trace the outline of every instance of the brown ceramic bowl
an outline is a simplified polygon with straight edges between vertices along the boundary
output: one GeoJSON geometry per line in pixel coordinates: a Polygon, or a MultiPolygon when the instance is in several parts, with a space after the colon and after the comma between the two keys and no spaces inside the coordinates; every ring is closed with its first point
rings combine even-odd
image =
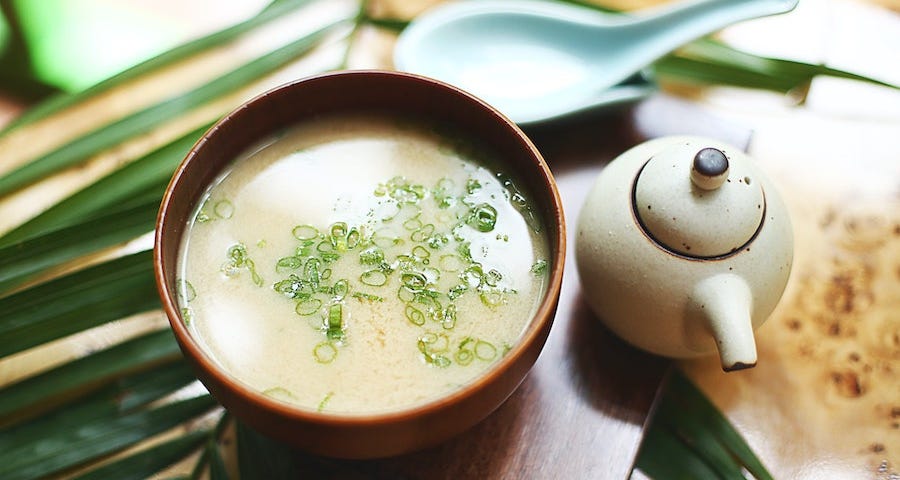
{"type": "Polygon", "coordinates": [[[539,152],[518,127],[487,104],[456,88],[421,76],[385,71],[355,71],[322,75],[287,84],[254,98],[217,123],[198,141],[177,170],[166,191],[158,217],[154,253],[155,275],[162,303],[180,347],[209,391],[238,419],[261,432],[306,451],[322,455],[347,458],[370,458],[396,455],[432,446],[468,429],[499,407],[522,381],[538,357],[551,328],[560,293],[565,251],[565,237],[562,207],[555,182],[539,152]],[[231,377],[203,352],[182,322],[176,300],[176,266],[182,234],[206,187],[245,149],[286,126],[315,119],[318,115],[342,112],[379,112],[400,113],[451,126],[474,139],[492,147],[499,158],[531,191],[543,221],[549,245],[551,270],[545,296],[517,345],[490,370],[470,384],[438,400],[406,410],[368,415],[337,415],[298,409],[270,398],[231,377]]]}

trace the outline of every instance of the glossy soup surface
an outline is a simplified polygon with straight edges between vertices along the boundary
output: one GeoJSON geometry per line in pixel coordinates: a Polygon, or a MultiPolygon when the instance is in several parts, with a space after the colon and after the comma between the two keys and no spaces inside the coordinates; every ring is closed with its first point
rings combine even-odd
{"type": "Polygon", "coordinates": [[[179,263],[179,300],[184,320],[201,348],[236,379],[272,397],[302,408],[344,414],[378,413],[415,406],[443,396],[483,374],[516,343],[542,299],[547,273],[547,246],[528,196],[505,172],[491,171],[471,148],[413,122],[379,116],[327,118],[297,126],[241,155],[207,192],[183,239],[179,263]]]}

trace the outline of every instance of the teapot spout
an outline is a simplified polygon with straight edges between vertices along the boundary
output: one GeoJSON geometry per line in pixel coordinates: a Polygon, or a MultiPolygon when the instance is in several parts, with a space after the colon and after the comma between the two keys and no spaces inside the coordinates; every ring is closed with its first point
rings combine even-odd
{"type": "Polygon", "coordinates": [[[721,274],[704,279],[695,286],[692,297],[694,304],[705,318],[707,326],[715,339],[721,361],[722,369],[727,372],[754,367],[758,361],[751,317],[752,301],[752,294],[748,285],[741,277],[731,274],[721,274]]]}

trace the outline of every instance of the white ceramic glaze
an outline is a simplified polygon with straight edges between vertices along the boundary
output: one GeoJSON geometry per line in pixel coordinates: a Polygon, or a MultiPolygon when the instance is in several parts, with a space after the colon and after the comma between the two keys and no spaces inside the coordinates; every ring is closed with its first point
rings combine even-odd
{"type": "Polygon", "coordinates": [[[773,311],[788,281],[793,255],[793,236],[786,208],[771,183],[739,148],[701,137],[665,137],[640,144],[621,155],[604,169],[587,198],[577,224],[576,256],[585,298],[598,317],[619,336],[638,347],[660,355],[682,358],[718,351],[725,371],[751,367],[757,362],[753,333],[773,311]],[[728,159],[722,171],[698,170],[696,155],[705,148],[719,150],[728,159]]]}

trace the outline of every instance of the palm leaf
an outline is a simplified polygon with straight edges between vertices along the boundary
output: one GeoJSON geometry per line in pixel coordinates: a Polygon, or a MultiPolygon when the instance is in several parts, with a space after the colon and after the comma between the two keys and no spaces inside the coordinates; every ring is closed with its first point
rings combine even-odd
{"type": "Polygon", "coordinates": [[[668,380],[658,408],[649,426],[636,462],[636,467],[652,478],[679,478],[690,479],[703,478],[729,480],[744,480],[743,468],[759,480],[772,480],[772,476],[738,433],[716,407],[681,372],[675,371],[668,380]]]}
{"type": "Polygon", "coordinates": [[[702,479],[720,479],[716,472],[701,458],[700,458],[669,430],[662,428],[650,428],[645,435],[636,462],[636,468],[650,478],[655,479],[689,480],[702,479]]]}
{"type": "MultiPolygon", "coordinates": [[[[169,409],[145,410],[145,406],[195,381],[193,374],[186,364],[176,357],[146,372],[119,378],[84,398],[69,403],[37,419],[0,430],[0,477],[5,478],[35,478],[60,470],[70,468],[90,459],[110,453],[179,424],[204,412],[215,405],[204,396],[169,409]]],[[[171,457],[174,447],[152,451],[155,456],[171,457]]],[[[139,464],[153,463],[147,452],[139,464]]],[[[107,471],[125,468],[109,465],[107,471]]],[[[135,468],[138,464],[133,464],[128,468],[135,468]]]]}
{"type": "Polygon", "coordinates": [[[745,468],[755,477],[760,480],[773,480],[771,475],[749,447],[746,442],[730,423],[700,390],[683,375],[674,375],[667,387],[678,415],[672,415],[682,424],[692,424],[696,430],[692,436],[685,431],[683,437],[688,438],[695,438],[699,435],[711,435],[745,468]]]}
{"type": "Polygon", "coordinates": [[[198,430],[187,433],[183,436],[160,444],[98,468],[76,478],[75,480],[142,480],[150,477],[157,472],[193,453],[207,438],[210,432],[205,430],[198,430]]]}
{"type": "Polygon", "coordinates": [[[898,89],[900,87],[886,82],[819,64],[812,64],[788,60],[768,58],[749,54],[712,39],[704,38],[695,41],[681,48],[672,54],[657,61],[652,67],[658,76],[672,80],[705,84],[728,85],[747,88],[764,89],[784,93],[805,89],[815,76],[827,76],[864,82],[884,87],[898,89]]]}
{"type": "MultiPolygon", "coordinates": [[[[0,319],[0,358],[104,323],[131,315],[159,308],[159,303],[152,271],[151,252],[145,251],[112,260],[35,286],[0,299],[0,311],[5,312],[0,319]]],[[[0,398],[0,418],[17,408],[6,405],[9,393],[0,398]]],[[[38,399],[43,392],[37,390],[32,398],[19,405],[20,407],[38,399]]]]}
{"type": "Polygon", "coordinates": [[[53,435],[56,430],[80,428],[82,424],[100,419],[135,411],[197,380],[186,363],[174,358],[155,367],[148,371],[116,379],[96,392],[67,404],[33,420],[0,430],[0,455],[8,451],[53,435]]]}
{"type": "Polygon", "coordinates": [[[145,192],[149,198],[156,198],[157,206],[170,177],[175,168],[184,157],[194,143],[211,124],[192,131],[151,152],[98,180],[59,202],[41,213],[0,237],[0,247],[10,245],[21,240],[65,226],[69,226],[80,220],[96,216],[105,210],[126,205],[145,192]]]}
{"type": "Polygon", "coordinates": [[[0,295],[47,270],[79,257],[126,241],[153,230],[160,201],[155,198],[132,207],[115,210],[107,214],[92,218],[82,223],[62,228],[38,237],[34,237],[14,245],[0,248],[0,295]]]}
{"type": "Polygon", "coordinates": [[[122,343],[14,384],[3,389],[0,399],[0,423],[18,422],[54,407],[58,406],[71,399],[94,391],[122,376],[147,369],[153,366],[179,358],[180,353],[170,331],[160,330],[122,343]]]}
{"type": "Polygon", "coordinates": [[[285,65],[298,56],[311,50],[325,35],[342,22],[335,22],[254,60],[197,88],[117,120],[63,145],[48,153],[32,160],[0,177],[0,197],[9,194],[49,175],[82,162],[90,157],[146,132],[191,110],[234,91],[285,65]]]}
{"type": "Polygon", "coordinates": [[[276,0],[257,15],[245,21],[174,48],[134,66],[87,89],[75,94],[62,94],[53,97],[33,107],[13,121],[0,131],[0,135],[17,128],[38,121],[81,102],[95,97],[102,93],[136,78],[158,71],[163,68],[190,57],[223,45],[243,34],[278,18],[287,13],[307,4],[310,0],[276,0]]]}
{"type": "Polygon", "coordinates": [[[208,394],[198,397],[179,401],[149,410],[142,410],[112,418],[99,418],[93,421],[86,422],[76,429],[55,429],[53,434],[38,441],[7,450],[0,457],[0,477],[11,480],[36,478],[79,465],[85,462],[123,449],[181,424],[216,407],[216,401],[208,394]],[[76,443],[78,448],[70,447],[76,443]]]}

